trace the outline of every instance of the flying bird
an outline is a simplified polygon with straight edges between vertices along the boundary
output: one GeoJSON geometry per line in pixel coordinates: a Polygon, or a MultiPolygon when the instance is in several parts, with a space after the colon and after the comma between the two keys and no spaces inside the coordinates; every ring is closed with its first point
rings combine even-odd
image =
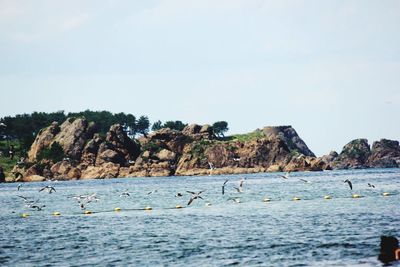
{"type": "Polygon", "coordinates": [[[224,195],[225,191],[225,186],[229,180],[227,179],[226,179],[222,186],[222,195],[224,195]]]}
{"type": "Polygon", "coordinates": [[[350,180],[347,179],[343,182],[346,183],[349,185],[350,189],[351,191],[353,187],[352,188],[352,184],[350,180]]]}
{"type": "Polygon", "coordinates": [[[299,180],[305,183],[311,183],[311,181],[305,179],[299,178],[298,177],[299,180]]]}
{"type": "Polygon", "coordinates": [[[130,193],[127,191],[125,191],[121,193],[119,197],[130,197],[130,193]]]}
{"type": "Polygon", "coordinates": [[[176,193],[175,197],[182,197],[183,195],[183,194],[179,192],[177,193],[176,193]]]}
{"type": "Polygon", "coordinates": [[[284,179],[288,179],[290,175],[290,172],[286,172],[286,174],[284,175],[280,175],[280,177],[284,179]]]}
{"type": "Polygon", "coordinates": [[[50,195],[52,192],[56,192],[55,188],[51,186],[48,186],[48,185],[44,187],[39,190],[39,192],[41,192],[45,190],[47,190],[50,195]]]}
{"type": "Polygon", "coordinates": [[[32,209],[37,209],[35,210],[40,211],[46,206],[44,205],[40,205],[32,203],[30,204],[29,204],[26,206],[32,209]]]}
{"type": "Polygon", "coordinates": [[[146,194],[150,195],[154,193],[158,192],[157,188],[156,190],[151,191],[146,194]]]}
{"type": "Polygon", "coordinates": [[[375,185],[368,183],[368,187],[373,188],[375,188],[375,185]]]}
{"type": "Polygon", "coordinates": [[[237,191],[238,193],[242,193],[243,191],[243,184],[245,180],[246,179],[242,178],[241,179],[239,182],[239,187],[234,187],[237,191]]]}
{"type": "Polygon", "coordinates": [[[204,200],[200,195],[200,194],[205,191],[201,191],[197,193],[190,191],[186,191],[192,195],[187,205],[189,206],[194,200],[199,198],[203,200],[204,200]]]}
{"type": "Polygon", "coordinates": [[[214,170],[214,165],[210,162],[208,162],[210,170],[214,170]]]}

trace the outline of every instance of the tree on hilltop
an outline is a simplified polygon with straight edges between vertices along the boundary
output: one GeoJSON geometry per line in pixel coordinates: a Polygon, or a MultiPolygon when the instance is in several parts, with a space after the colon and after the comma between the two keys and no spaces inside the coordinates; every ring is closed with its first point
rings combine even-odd
{"type": "Polygon", "coordinates": [[[215,136],[216,134],[219,137],[224,137],[224,133],[228,131],[229,130],[228,125],[229,124],[225,121],[219,121],[217,122],[216,122],[212,125],[215,136]]]}

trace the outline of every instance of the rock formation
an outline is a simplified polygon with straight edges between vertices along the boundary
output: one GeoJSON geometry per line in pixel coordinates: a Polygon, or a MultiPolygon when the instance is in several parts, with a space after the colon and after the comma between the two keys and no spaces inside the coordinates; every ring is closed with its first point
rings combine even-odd
{"type": "Polygon", "coordinates": [[[399,143],[400,142],[386,139],[382,139],[373,143],[370,157],[368,159],[367,164],[369,167],[384,168],[392,168],[399,167],[400,163],[400,148],[399,143]]]}
{"type": "Polygon", "coordinates": [[[280,138],[286,143],[290,150],[296,150],[300,153],[306,156],[308,156],[315,157],[314,153],[308,148],[304,141],[300,138],[295,130],[290,126],[271,126],[269,127],[264,127],[263,131],[267,138],[272,138],[272,137],[276,138],[280,138]]]}
{"type": "Polygon", "coordinates": [[[65,155],[73,159],[78,160],[80,159],[84,145],[85,145],[86,141],[92,137],[95,129],[93,124],[89,124],[86,119],[82,118],[72,119],[74,118],[68,118],[60,127],[57,122],[52,123],[52,125],[42,130],[34,141],[28,154],[28,158],[31,162],[35,161],[40,152],[45,148],[49,148],[55,141],[63,148],[65,155]]]}
{"type": "Polygon", "coordinates": [[[371,152],[367,139],[356,139],[345,145],[342,151],[336,159],[332,163],[334,168],[339,169],[353,169],[364,168],[369,157],[371,152]]]}
{"type": "Polygon", "coordinates": [[[262,129],[244,136],[245,138],[230,138],[218,139],[214,134],[211,126],[194,124],[187,126],[181,131],[173,130],[166,128],[153,132],[135,141],[130,139],[119,124],[112,125],[106,135],[102,136],[95,132],[95,125],[83,118],[67,119],[61,126],[54,123],[40,132],[33,143],[29,152],[29,162],[23,166],[15,166],[13,172],[22,174],[22,181],[42,181],[46,179],[68,180],[75,179],[92,179],[101,178],[163,176],[250,173],[273,171],[318,171],[322,170],[375,167],[398,167],[400,163],[400,151],[399,142],[383,139],[374,143],[371,150],[367,139],[357,139],[352,141],[345,146],[340,154],[333,151],[328,155],[318,158],[311,151],[291,126],[266,127],[262,129]],[[60,145],[66,157],[62,160],[57,162],[53,159],[41,159],[39,163],[37,158],[43,150],[51,147],[56,142],[60,145]]]}

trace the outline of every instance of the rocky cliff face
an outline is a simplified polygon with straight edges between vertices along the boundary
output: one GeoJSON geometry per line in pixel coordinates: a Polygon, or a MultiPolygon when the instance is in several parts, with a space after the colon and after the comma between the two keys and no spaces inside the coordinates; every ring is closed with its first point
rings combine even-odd
{"type": "Polygon", "coordinates": [[[290,126],[272,126],[268,127],[264,127],[263,131],[267,138],[280,138],[286,143],[290,150],[296,150],[300,153],[306,156],[308,156],[315,157],[314,153],[308,148],[304,141],[300,138],[295,130],[290,126]]]}
{"type": "Polygon", "coordinates": [[[72,159],[79,160],[81,156],[83,148],[87,140],[93,136],[95,129],[94,125],[88,123],[86,119],[82,118],[75,119],[71,118],[68,119],[60,126],[55,122],[50,126],[40,132],[32,145],[30,150],[28,154],[29,161],[35,161],[40,152],[45,148],[48,148],[55,142],[59,143],[63,149],[65,154],[72,159]]]}
{"type": "Polygon", "coordinates": [[[135,141],[130,139],[119,124],[111,126],[105,137],[95,133],[95,126],[83,118],[69,119],[60,126],[54,123],[39,133],[29,152],[29,162],[25,167],[17,166],[13,169],[15,173],[21,173],[24,181],[41,181],[45,179],[55,179],[59,180],[157,176],[184,175],[227,174],[275,171],[315,171],[328,170],[332,168],[340,169],[374,167],[398,167],[400,163],[400,151],[399,142],[383,139],[374,143],[371,150],[367,139],[356,139],[346,145],[340,154],[334,152],[317,159],[291,126],[268,127],[240,138],[219,140],[214,136],[212,126],[191,124],[182,131],[178,131],[165,128],[152,133],[135,141]],[[55,142],[59,143],[67,158],[55,163],[50,159],[37,162],[37,157],[43,149],[50,147],[55,142]]]}
{"type": "Polygon", "coordinates": [[[324,161],[332,165],[333,169],[349,169],[372,168],[394,168],[399,167],[400,161],[400,147],[398,141],[384,139],[374,142],[371,149],[366,139],[356,139],[345,145],[342,151],[338,156],[336,152],[332,154],[321,157],[324,161]]]}

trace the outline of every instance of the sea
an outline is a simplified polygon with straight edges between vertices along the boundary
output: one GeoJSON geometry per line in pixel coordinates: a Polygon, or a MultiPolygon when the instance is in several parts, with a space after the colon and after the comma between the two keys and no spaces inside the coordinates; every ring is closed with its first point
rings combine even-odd
{"type": "Polygon", "coordinates": [[[383,234],[400,238],[400,169],[369,169],[314,172],[292,172],[287,180],[282,178],[283,173],[265,173],[241,175],[174,177],[130,178],[96,180],[52,181],[22,184],[18,191],[16,183],[0,183],[0,266],[384,266],[378,259],[380,238],[383,234]],[[74,196],[96,194],[98,201],[93,200],[82,209],[74,196]],[[44,206],[40,211],[28,207],[22,197],[44,206]],[[192,194],[187,191],[203,193],[188,206],[192,194]],[[57,192],[38,191],[46,185],[53,186],[57,192]],[[241,179],[244,179],[242,192],[237,191],[241,179]],[[227,180],[225,192],[222,195],[222,185],[227,180]],[[350,179],[353,189],[343,182],[350,179]]]}

